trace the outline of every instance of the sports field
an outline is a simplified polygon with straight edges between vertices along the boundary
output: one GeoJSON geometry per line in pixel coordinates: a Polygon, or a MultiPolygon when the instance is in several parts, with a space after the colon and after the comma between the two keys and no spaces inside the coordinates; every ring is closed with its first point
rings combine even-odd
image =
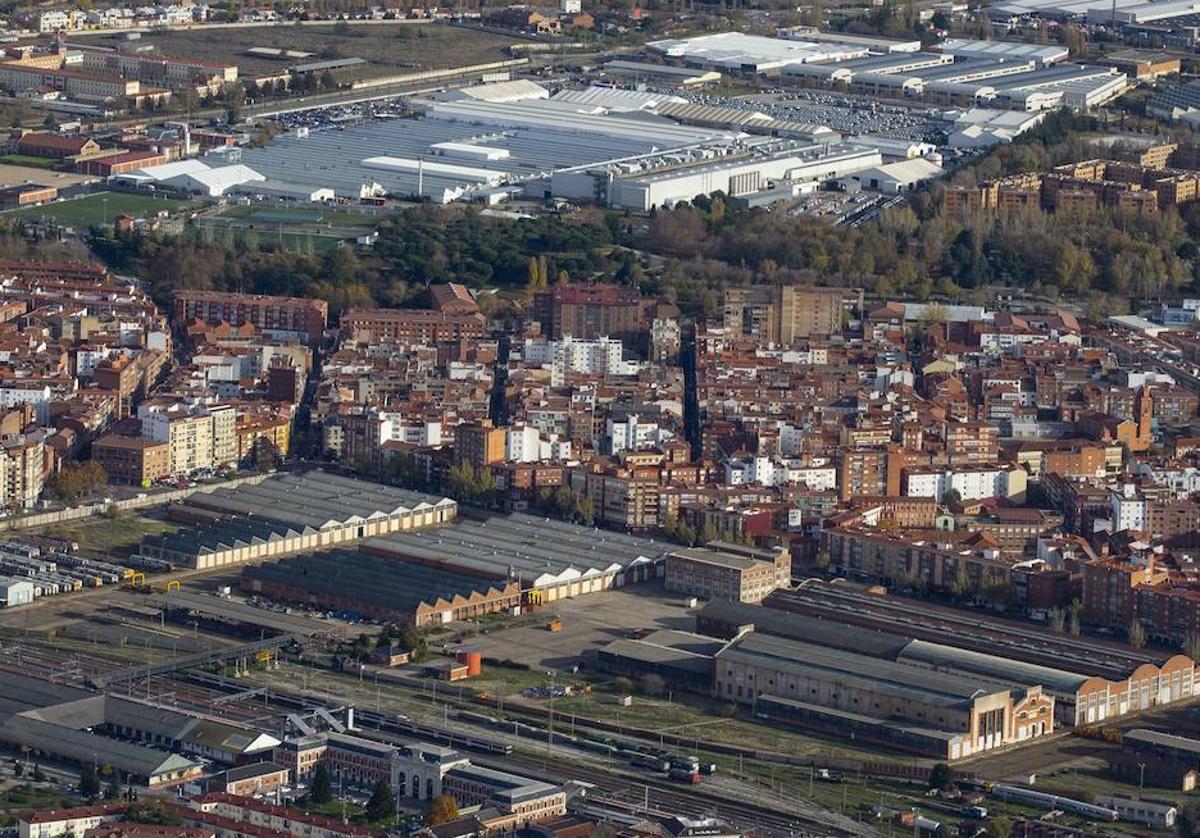
{"type": "Polygon", "coordinates": [[[102,223],[110,223],[118,214],[127,214],[139,218],[151,217],[164,210],[174,213],[191,206],[192,202],[135,194],[112,192],[97,192],[81,197],[54,202],[43,206],[29,207],[9,211],[4,215],[23,219],[52,221],[60,226],[85,227],[102,223]]]}

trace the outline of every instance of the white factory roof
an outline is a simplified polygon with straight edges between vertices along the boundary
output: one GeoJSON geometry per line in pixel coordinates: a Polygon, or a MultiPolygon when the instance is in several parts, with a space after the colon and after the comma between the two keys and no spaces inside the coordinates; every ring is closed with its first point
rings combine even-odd
{"type": "Polygon", "coordinates": [[[207,171],[210,167],[199,160],[193,159],[187,159],[136,170],[135,174],[154,180],[160,181],[181,175],[207,171]]]}
{"type": "Polygon", "coordinates": [[[171,186],[202,192],[211,196],[220,196],[230,188],[252,182],[267,180],[264,175],[244,164],[235,164],[229,166],[215,167],[181,173],[159,181],[171,186]]]}
{"type": "Polygon", "coordinates": [[[549,90],[530,80],[519,79],[510,81],[490,83],[461,88],[445,92],[440,98],[447,101],[471,100],[497,103],[549,98],[549,90]]]}
{"type": "Polygon", "coordinates": [[[554,101],[594,106],[620,111],[627,111],[648,109],[654,110],[664,103],[684,103],[688,101],[681,97],[644,91],[635,91],[596,86],[592,86],[582,90],[562,90],[553,97],[554,101]]]}
{"type": "Polygon", "coordinates": [[[877,179],[882,182],[886,180],[894,183],[908,185],[939,177],[943,174],[943,167],[927,159],[918,157],[913,159],[903,160],[887,164],[863,171],[858,177],[863,180],[877,179]]]}
{"type": "Polygon", "coordinates": [[[670,57],[681,59],[685,62],[734,70],[761,71],[810,62],[844,60],[868,55],[869,50],[863,46],[774,38],[734,32],[726,32],[688,38],[660,40],[648,43],[649,48],[670,57]]]}
{"type": "Polygon", "coordinates": [[[1010,60],[1014,59],[1027,60],[1031,59],[1040,64],[1046,65],[1065,60],[1069,57],[1069,51],[1065,46],[1029,44],[1019,42],[974,40],[968,39],[949,39],[937,46],[938,51],[958,57],[985,58],[1010,60]]]}
{"type": "Polygon", "coordinates": [[[717,138],[732,138],[736,135],[727,132],[683,126],[665,119],[658,119],[645,115],[616,113],[563,101],[547,101],[506,103],[458,102],[439,102],[431,104],[430,115],[439,119],[494,126],[540,128],[549,128],[578,133],[643,140],[652,139],[663,147],[697,143],[717,138]]]}
{"type": "Polygon", "coordinates": [[[1032,127],[1039,123],[1045,118],[1045,114],[1038,114],[1015,111],[981,108],[972,108],[965,110],[947,114],[957,126],[976,125],[1013,130],[1020,132],[1032,127]]]}

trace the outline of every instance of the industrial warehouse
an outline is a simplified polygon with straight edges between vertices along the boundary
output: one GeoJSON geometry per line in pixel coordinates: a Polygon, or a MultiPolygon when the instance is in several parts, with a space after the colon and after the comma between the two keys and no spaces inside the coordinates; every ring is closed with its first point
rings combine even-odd
{"type": "Polygon", "coordinates": [[[453,500],[316,471],[277,477],[254,485],[197,494],[169,509],[170,518],[193,526],[171,534],[145,537],[138,549],[137,563],[161,563],[167,566],[209,569],[350,543],[372,536],[446,523],[456,517],[457,505],[453,500]]]}
{"type": "Polygon", "coordinates": [[[530,604],[550,603],[560,598],[598,592],[659,577],[670,545],[655,539],[590,528],[521,513],[475,519],[460,517],[450,526],[430,530],[401,532],[366,540],[360,551],[391,559],[394,563],[407,562],[446,569],[483,579],[516,581],[530,604]]]}
{"type": "Polygon", "coordinates": [[[893,748],[952,760],[1047,735],[1057,727],[1089,725],[1191,698],[1194,688],[1194,664],[1185,655],[1170,656],[1160,664],[1144,661],[1118,681],[1092,671],[1074,671],[907,637],[899,624],[893,632],[728,599],[715,599],[698,612],[697,634],[660,630],[641,638],[616,640],[596,652],[596,661],[607,672],[637,678],[655,674],[671,684],[750,706],[757,716],[819,732],[842,733],[893,748]]]}
{"type": "Polygon", "coordinates": [[[479,617],[492,613],[511,613],[521,605],[520,589],[515,581],[499,581],[490,584],[477,576],[346,550],[334,550],[311,553],[282,561],[246,568],[240,586],[247,593],[348,613],[361,617],[413,625],[420,628],[479,617]]]}
{"type": "Polygon", "coordinates": [[[439,203],[478,198],[492,202],[515,196],[586,201],[623,209],[645,210],[692,199],[697,194],[720,190],[740,195],[764,189],[780,180],[817,184],[882,164],[879,150],[841,143],[838,135],[820,126],[779,123],[755,112],[693,105],[673,96],[655,96],[613,89],[565,90],[550,98],[548,90],[530,82],[513,94],[508,82],[471,88],[473,96],[423,102],[423,118],[360,124],[334,132],[304,133],[277,137],[264,147],[243,149],[244,164],[270,180],[284,180],[332,190],[337,196],[356,199],[371,194],[420,195],[439,203]]]}

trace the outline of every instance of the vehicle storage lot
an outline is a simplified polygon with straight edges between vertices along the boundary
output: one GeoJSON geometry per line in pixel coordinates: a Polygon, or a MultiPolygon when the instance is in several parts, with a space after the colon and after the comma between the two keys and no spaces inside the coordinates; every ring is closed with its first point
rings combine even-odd
{"type": "Polygon", "coordinates": [[[487,633],[470,639],[470,645],[481,650],[486,657],[512,661],[538,667],[558,669],[575,665],[580,653],[600,647],[635,630],[668,628],[686,631],[695,630],[694,611],[686,610],[682,597],[666,594],[660,584],[645,584],[559,601],[544,607],[538,621],[511,628],[487,628],[487,633]],[[562,620],[563,628],[557,632],[547,631],[545,623],[556,615],[562,620]]]}

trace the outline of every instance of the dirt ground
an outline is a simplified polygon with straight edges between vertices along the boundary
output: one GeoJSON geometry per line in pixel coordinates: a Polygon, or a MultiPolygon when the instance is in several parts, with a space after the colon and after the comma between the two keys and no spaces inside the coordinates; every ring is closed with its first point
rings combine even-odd
{"type": "MultiPolygon", "coordinates": [[[[507,46],[516,40],[492,34],[438,24],[330,26],[268,26],[257,28],[207,30],[200,28],[184,31],[145,33],[138,44],[155,46],[162,54],[186,56],[205,61],[237,64],[240,75],[255,76],[279,71],[294,62],[359,57],[371,62],[364,75],[373,77],[411,70],[436,69],[508,59],[507,46]],[[274,60],[246,54],[250,47],[268,47],[313,53],[314,58],[274,60]]],[[[89,43],[113,47],[127,46],[118,36],[93,38],[89,43]]]]}

